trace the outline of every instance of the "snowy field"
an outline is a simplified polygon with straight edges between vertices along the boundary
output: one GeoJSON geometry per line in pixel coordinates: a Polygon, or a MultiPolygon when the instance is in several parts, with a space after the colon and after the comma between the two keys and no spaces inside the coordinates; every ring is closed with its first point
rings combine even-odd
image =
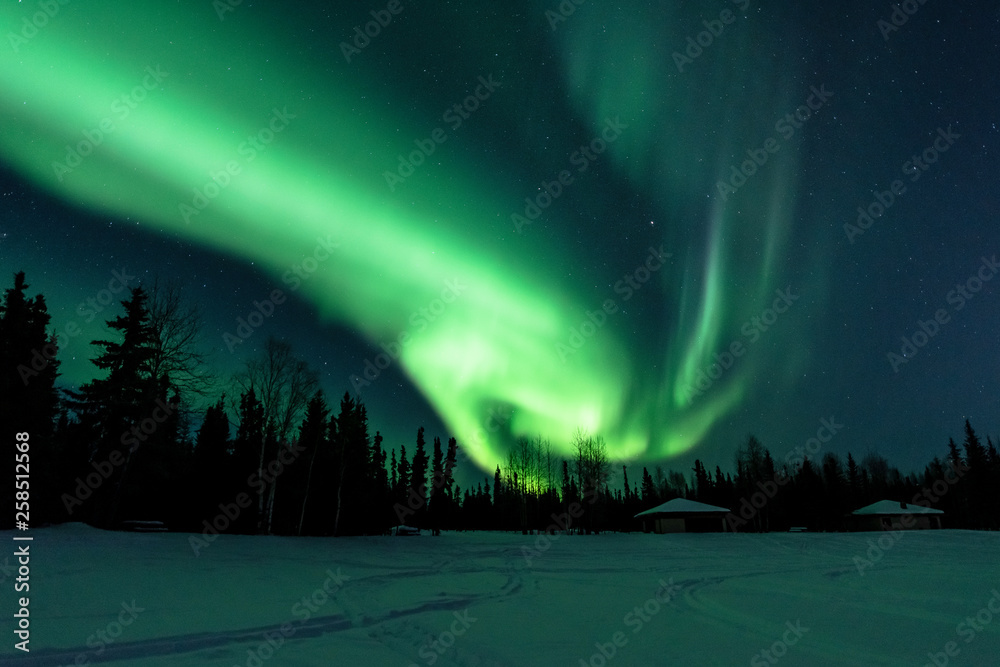
{"type": "Polygon", "coordinates": [[[461,533],[405,538],[298,539],[222,536],[195,557],[186,534],[109,533],[77,524],[32,531],[30,574],[30,654],[15,650],[11,621],[15,606],[12,533],[0,533],[8,546],[0,557],[5,631],[0,663],[16,665],[255,666],[364,666],[637,665],[1000,665],[1000,533],[935,531],[889,534],[644,535],[559,536],[546,548],[536,535],[461,533]],[[534,551],[529,564],[522,547],[534,551]]]}

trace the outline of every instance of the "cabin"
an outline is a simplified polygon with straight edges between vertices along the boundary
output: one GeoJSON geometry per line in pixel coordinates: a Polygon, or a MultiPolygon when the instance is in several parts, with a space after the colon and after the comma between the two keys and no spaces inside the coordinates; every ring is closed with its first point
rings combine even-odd
{"type": "Polygon", "coordinates": [[[941,529],[941,521],[944,511],[900,501],[882,500],[855,511],[848,517],[852,530],[860,531],[941,529]]]}
{"type": "Polygon", "coordinates": [[[670,533],[682,533],[723,532],[727,530],[726,516],[730,513],[729,509],[706,504],[682,498],[676,498],[634,516],[642,521],[644,532],[651,532],[659,534],[670,533]]]}

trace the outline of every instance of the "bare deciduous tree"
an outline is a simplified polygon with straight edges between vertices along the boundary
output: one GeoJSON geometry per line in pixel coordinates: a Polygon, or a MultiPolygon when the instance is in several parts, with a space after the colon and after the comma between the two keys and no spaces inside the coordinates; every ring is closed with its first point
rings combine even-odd
{"type": "MultiPolygon", "coordinates": [[[[573,436],[572,443],[575,453],[575,470],[581,495],[585,502],[593,506],[610,477],[611,465],[608,455],[606,444],[602,436],[595,436],[587,433],[581,429],[577,429],[573,436]]],[[[594,528],[594,511],[587,511],[585,515],[586,529],[589,534],[594,528]]]]}
{"type": "Polygon", "coordinates": [[[306,362],[295,356],[290,344],[269,336],[260,355],[247,362],[246,369],[235,378],[244,391],[253,389],[263,408],[264,436],[258,463],[258,476],[267,487],[267,498],[265,503],[264,493],[259,494],[258,505],[258,531],[266,533],[270,531],[276,484],[276,480],[266,484],[264,470],[267,451],[273,448],[273,456],[277,455],[278,447],[288,447],[288,438],[294,426],[300,420],[311,397],[318,388],[317,378],[306,362]]]}
{"type": "Polygon", "coordinates": [[[211,386],[211,378],[205,375],[204,370],[207,366],[205,354],[199,349],[200,335],[203,325],[200,309],[183,299],[177,285],[162,283],[157,279],[150,290],[148,303],[149,325],[153,335],[153,352],[149,363],[152,376],[164,386],[169,386],[185,397],[193,395],[201,397],[207,394],[211,386]]]}
{"type": "Polygon", "coordinates": [[[579,487],[584,497],[600,492],[607,483],[610,476],[611,464],[608,456],[606,444],[602,436],[596,436],[588,434],[579,428],[573,436],[572,445],[576,454],[575,467],[579,487]]]}

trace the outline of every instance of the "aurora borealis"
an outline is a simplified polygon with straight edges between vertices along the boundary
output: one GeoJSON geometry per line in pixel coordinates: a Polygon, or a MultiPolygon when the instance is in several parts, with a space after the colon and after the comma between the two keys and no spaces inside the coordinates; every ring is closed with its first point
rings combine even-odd
{"type": "MultiPolygon", "coordinates": [[[[998,293],[990,284],[910,364],[894,369],[885,360],[986,258],[998,252],[995,107],[995,12],[968,29],[976,10],[926,4],[886,40],[877,25],[892,9],[854,4],[816,9],[748,2],[584,4],[520,2],[488,7],[410,2],[277,4],[192,1],[145,4],[52,2],[4,4],[0,10],[0,145],[6,191],[36,193],[6,206],[0,264],[7,276],[20,267],[52,303],[56,330],[123,265],[144,276],[172,271],[193,284],[211,309],[209,342],[234,360],[265,338],[256,328],[285,334],[307,354],[321,345],[323,384],[334,397],[349,388],[364,397],[377,421],[397,421],[402,434],[435,414],[483,469],[493,469],[513,436],[542,434],[564,455],[576,427],[603,434],[615,458],[645,461],[697,456],[722,461],[750,430],[778,453],[802,444],[831,413],[847,425],[841,448],[877,449],[907,465],[938,451],[965,415],[996,428],[998,293]],[[903,164],[951,125],[962,137],[863,234],[849,243],[842,228],[897,177],[903,164]],[[102,239],[91,255],[63,240],[79,235],[102,239]],[[170,241],[173,259],[138,248],[170,241]],[[510,416],[496,429],[496,410],[510,416]]],[[[81,381],[90,370],[66,360],[67,381],[81,381]]]]}

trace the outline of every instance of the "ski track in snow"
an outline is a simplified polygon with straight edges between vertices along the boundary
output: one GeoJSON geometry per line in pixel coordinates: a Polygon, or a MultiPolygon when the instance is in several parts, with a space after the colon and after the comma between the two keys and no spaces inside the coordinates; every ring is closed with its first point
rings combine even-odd
{"type": "MultiPolygon", "coordinates": [[[[349,629],[372,628],[367,635],[398,651],[401,656],[411,655],[430,638],[442,631],[436,626],[432,627],[415,617],[427,612],[442,611],[460,611],[487,601],[502,601],[521,591],[524,583],[524,573],[509,563],[505,567],[487,569],[507,576],[507,580],[498,592],[479,595],[450,596],[444,599],[429,601],[412,608],[402,609],[374,610],[366,608],[365,599],[368,591],[354,592],[361,584],[374,587],[395,584],[402,578],[409,581],[419,577],[435,577],[452,573],[482,574],[483,568],[462,565],[458,559],[452,558],[436,562],[425,568],[394,572],[390,575],[371,575],[353,579],[348,586],[331,596],[344,613],[315,618],[303,623],[292,623],[296,630],[292,641],[312,638],[349,629]]],[[[258,643],[266,633],[280,633],[282,623],[224,632],[194,633],[141,641],[121,641],[108,645],[101,656],[87,655],[90,663],[108,663],[156,656],[179,655],[246,643],[258,643]]],[[[36,650],[23,657],[15,656],[12,661],[27,667],[59,667],[72,664],[80,653],[95,653],[85,645],[61,650],[36,650]]],[[[445,655],[435,663],[446,667],[452,664],[462,667],[466,663],[449,661],[445,655]]],[[[78,568],[76,572],[86,572],[85,568],[78,568]]]]}
{"type": "MultiPolygon", "coordinates": [[[[782,637],[786,622],[802,621],[810,630],[782,661],[783,665],[809,664],[919,665],[955,636],[955,625],[981,608],[1000,579],[996,558],[998,535],[942,530],[903,536],[862,576],[855,561],[880,534],[805,534],[645,536],[639,535],[563,536],[527,563],[521,548],[534,546],[537,536],[481,533],[446,534],[440,538],[263,538],[225,536],[196,560],[187,548],[187,535],[106,533],[74,525],[38,531],[32,554],[48,559],[52,573],[33,576],[33,651],[20,655],[0,646],[0,660],[6,664],[45,667],[69,666],[83,653],[90,664],[245,665],[246,652],[289,623],[296,631],[267,665],[351,664],[318,658],[332,654],[380,657],[355,664],[427,665],[421,652],[449,628],[457,613],[486,618],[434,659],[435,667],[493,667],[534,664],[577,664],[622,626],[623,614],[652,597],[660,580],[670,580],[677,588],[643,633],[634,635],[608,667],[663,664],[664,655],[677,650],[677,665],[701,655],[700,664],[748,663],[756,653],[782,637]],[[84,603],[79,611],[46,604],[46,590],[61,586],[106,594],[108,600],[140,598],[147,611],[98,657],[83,639],[108,622],[106,605],[84,603]],[[350,577],[307,622],[292,616],[290,604],[316,588],[316,575],[329,567],[350,577]],[[213,605],[223,615],[199,626],[215,630],[197,631],[191,612],[201,603],[213,605]],[[47,649],[43,632],[57,624],[78,641],[47,649]],[[177,600],[165,593],[188,577],[204,599],[177,600]],[[225,603],[233,583],[260,596],[252,603],[225,603]],[[531,612],[563,622],[545,632],[531,612]],[[703,653],[692,653],[700,637],[709,638],[703,653]],[[878,644],[890,629],[891,647],[878,644]],[[158,576],[160,588],[142,580],[158,576]],[[583,599],[597,590],[601,600],[583,599]]],[[[1000,616],[955,664],[977,664],[967,659],[1000,644],[1000,616]]]]}

